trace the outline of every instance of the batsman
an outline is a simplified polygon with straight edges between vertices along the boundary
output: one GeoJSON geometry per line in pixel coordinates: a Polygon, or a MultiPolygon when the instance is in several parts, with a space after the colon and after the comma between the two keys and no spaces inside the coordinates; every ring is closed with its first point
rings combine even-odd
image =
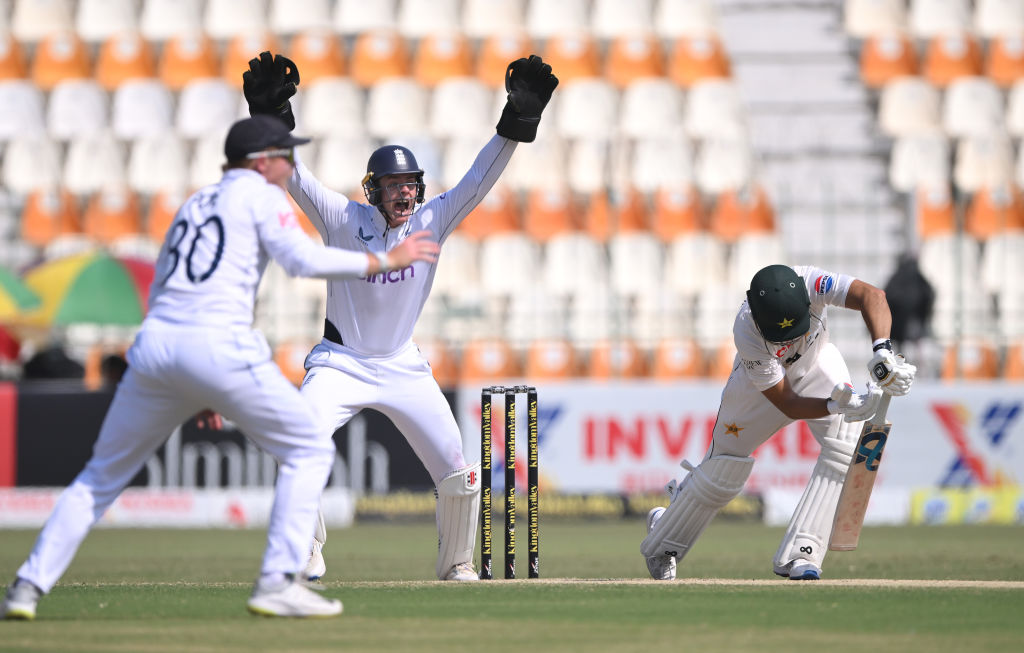
{"type": "Polygon", "coordinates": [[[681,463],[690,473],[680,482],[669,483],[670,506],[651,509],[647,519],[647,535],[640,547],[653,579],[674,580],[678,560],[684,557],[719,510],[740,493],[754,466],[753,452],[781,428],[797,420],[804,420],[822,449],[773,560],[775,574],[794,580],[819,580],[840,495],[863,421],[873,416],[884,393],[894,397],[909,393],[917,368],[893,353],[890,341],[891,316],[884,291],[859,279],[810,266],[769,265],[756,273],[735,319],[733,331],[737,353],[730,376],[724,389],[710,447],[701,464],[681,463]],[[860,311],[872,341],[873,356],[867,367],[871,378],[864,393],[855,392],[846,363],[836,346],[828,341],[827,309],[830,305],[860,311]]]}

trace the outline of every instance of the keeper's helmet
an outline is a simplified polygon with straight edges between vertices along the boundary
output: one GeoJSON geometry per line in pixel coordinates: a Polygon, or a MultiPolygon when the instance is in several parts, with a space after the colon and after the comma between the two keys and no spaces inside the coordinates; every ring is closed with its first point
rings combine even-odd
{"type": "Polygon", "coordinates": [[[362,186],[368,203],[379,207],[382,201],[382,188],[380,180],[383,176],[399,174],[416,174],[417,192],[415,200],[417,204],[424,202],[425,185],[423,181],[424,172],[419,166],[412,152],[408,149],[399,145],[385,145],[374,151],[369,158],[367,165],[367,171],[362,181],[362,186]]]}
{"type": "Polygon", "coordinates": [[[746,295],[753,319],[762,336],[768,341],[774,343],[785,343],[796,339],[806,334],[810,326],[810,302],[805,281],[790,267],[783,265],[771,265],[761,269],[755,274],[746,295]]]}

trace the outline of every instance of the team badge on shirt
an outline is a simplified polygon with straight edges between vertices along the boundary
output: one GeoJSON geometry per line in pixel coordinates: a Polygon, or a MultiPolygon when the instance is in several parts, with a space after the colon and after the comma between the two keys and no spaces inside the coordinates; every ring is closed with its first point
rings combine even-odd
{"type": "Polygon", "coordinates": [[[834,281],[832,277],[828,275],[823,275],[818,277],[815,283],[815,289],[818,295],[822,295],[827,294],[832,288],[834,284],[834,281]]]}

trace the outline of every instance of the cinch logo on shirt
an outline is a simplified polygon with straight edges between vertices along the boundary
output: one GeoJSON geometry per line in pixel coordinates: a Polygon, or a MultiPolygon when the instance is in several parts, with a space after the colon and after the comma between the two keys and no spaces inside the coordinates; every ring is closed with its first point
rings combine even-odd
{"type": "Polygon", "coordinates": [[[832,289],[834,282],[833,278],[828,275],[821,275],[815,282],[815,289],[818,295],[822,295],[826,294],[832,289]]]}
{"type": "Polygon", "coordinates": [[[379,273],[374,275],[360,278],[370,283],[380,283],[384,284],[400,282],[406,280],[406,271],[410,279],[415,277],[414,267],[411,265],[399,270],[392,270],[385,273],[379,273]]]}

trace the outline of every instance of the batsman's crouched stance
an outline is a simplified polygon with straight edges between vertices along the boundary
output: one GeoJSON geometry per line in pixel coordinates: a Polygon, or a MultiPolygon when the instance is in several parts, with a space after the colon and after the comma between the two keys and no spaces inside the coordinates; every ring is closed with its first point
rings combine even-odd
{"type": "Polygon", "coordinates": [[[883,392],[893,395],[908,393],[917,369],[893,355],[888,339],[892,319],[882,290],[846,275],[837,275],[815,267],[772,265],[757,272],[734,324],[734,338],[738,354],[723,393],[711,446],[703,462],[695,466],[684,460],[682,466],[691,472],[682,482],[669,484],[670,505],[653,509],[648,516],[648,534],[640,546],[653,579],[675,579],[676,566],[720,509],[740,493],[755,464],[751,454],[783,426],[804,419],[822,450],[772,563],[776,574],[795,580],[819,579],[837,504],[863,420],[873,416],[883,392]],[[854,393],[849,370],[838,349],[828,341],[826,307],[830,305],[859,310],[873,339],[875,356],[868,365],[874,382],[863,395],[854,393]]]}

